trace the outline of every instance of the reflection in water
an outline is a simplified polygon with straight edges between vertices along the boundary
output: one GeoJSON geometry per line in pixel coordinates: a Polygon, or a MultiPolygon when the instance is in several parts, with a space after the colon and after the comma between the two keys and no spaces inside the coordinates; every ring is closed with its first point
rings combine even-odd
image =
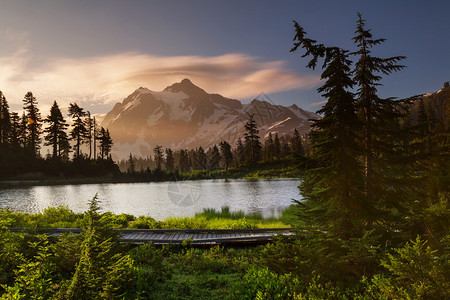
{"type": "MultiPolygon", "coordinates": [[[[184,202],[180,205],[173,197],[174,192],[172,183],[137,183],[115,184],[96,184],[49,186],[41,186],[14,188],[0,190],[0,208],[7,208],[18,211],[34,213],[49,207],[64,205],[76,212],[84,212],[87,208],[87,202],[97,194],[100,205],[104,211],[110,211],[115,214],[128,213],[137,216],[141,215],[150,216],[158,220],[173,216],[191,216],[205,208],[213,208],[219,211],[222,206],[229,206],[231,211],[241,210],[247,213],[260,213],[267,217],[279,214],[282,209],[292,204],[292,198],[298,199],[298,180],[290,179],[262,180],[250,180],[239,179],[235,180],[214,180],[184,181],[183,186],[194,186],[201,191],[196,195],[196,201],[184,202]]],[[[178,190],[179,194],[183,190],[178,190]]]]}

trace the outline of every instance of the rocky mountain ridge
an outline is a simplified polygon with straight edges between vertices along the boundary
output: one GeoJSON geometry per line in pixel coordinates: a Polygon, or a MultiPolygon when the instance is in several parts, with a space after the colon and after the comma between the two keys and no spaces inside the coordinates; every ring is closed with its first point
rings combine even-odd
{"type": "Polygon", "coordinates": [[[218,94],[210,94],[193,84],[189,79],[185,79],[168,87],[158,93],[142,87],[137,89],[120,103],[115,105],[102,122],[102,126],[109,129],[114,141],[113,156],[120,158],[126,157],[131,153],[138,156],[152,155],[152,150],[155,145],[162,145],[174,149],[203,147],[207,148],[223,140],[227,141],[234,147],[239,137],[243,137],[244,131],[244,126],[249,114],[253,114],[257,122],[261,138],[267,137],[270,132],[281,136],[287,134],[292,135],[296,127],[301,135],[310,131],[310,119],[319,118],[316,114],[304,110],[295,105],[287,107],[256,99],[247,104],[242,104],[239,100],[227,98],[218,94]]]}

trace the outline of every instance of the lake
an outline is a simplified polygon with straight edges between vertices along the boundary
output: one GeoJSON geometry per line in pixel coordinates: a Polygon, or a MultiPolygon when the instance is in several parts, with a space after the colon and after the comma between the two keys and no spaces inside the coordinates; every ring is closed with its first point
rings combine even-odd
{"type": "Polygon", "coordinates": [[[87,202],[97,193],[103,211],[109,211],[115,214],[126,213],[138,216],[150,216],[160,221],[172,216],[192,216],[206,208],[213,208],[219,210],[223,206],[229,206],[231,211],[241,210],[247,213],[261,213],[264,217],[278,216],[282,210],[292,204],[292,199],[299,199],[299,179],[215,179],[213,180],[179,181],[152,183],[121,183],[41,186],[13,187],[0,190],[0,208],[8,208],[12,210],[30,213],[39,212],[48,207],[63,205],[68,207],[75,212],[84,212],[87,208],[87,202]]]}

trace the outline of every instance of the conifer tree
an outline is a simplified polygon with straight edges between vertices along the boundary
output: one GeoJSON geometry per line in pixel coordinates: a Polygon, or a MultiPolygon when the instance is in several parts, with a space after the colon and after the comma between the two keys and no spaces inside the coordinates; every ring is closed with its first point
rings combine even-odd
{"type": "Polygon", "coordinates": [[[233,159],[233,155],[231,150],[231,146],[229,143],[225,141],[221,141],[219,145],[220,146],[221,156],[225,170],[226,171],[228,171],[229,166],[232,164],[233,159]]]}
{"type": "Polygon", "coordinates": [[[221,157],[219,150],[216,144],[208,151],[208,156],[207,154],[208,160],[208,170],[215,170],[219,168],[221,157]]]}
{"type": "Polygon", "coordinates": [[[135,173],[135,164],[134,159],[131,153],[129,154],[128,165],[128,170],[127,168],[128,173],[133,174],[131,173],[135,173]]]}
{"type": "Polygon", "coordinates": [[[20,133],[21,119],[18,114],[19,113],[13,112],[11,112],[10,117],[10,140],[9,142],[14,150],[16,150],[20,149],[20,133]]]}
{"type": "Polygon", "coordinates": [[[278,133],[275,133],[275,136],[273,146],[274,154],[275,158],[280,159],[282,152],[282,148],[281,143],[279,138],[278,133]]]}
{"type": "Polygon", "coordinates": [[[245,156],[244,146],[240,137],[239,136],[236,146],[236,160],[235,160],[237,165],[241,165],[244,162],[245,156]]]}
{"type": "Polygon", "coordinates": [[[179,150],[179,154],[178,167],[181,172],[185,172],[189,170],[189,160],[188,151],[184,149],[179,150]]]}
{"type": "Polygon", "coordinates": [[[11,123],[10,117],[9,106],[3,93],[0,90],[0,146],[8,144],[10,135],[11,123]]]}
{"type": "Polygon", "coordinates": [[[88,155],[89,161],[92,157],[92,149],[93,139],[94,121],[92,117],[91,119],[91,115],[90,111],[88,111],[86,112],[87,118],[86,116],[85,123],[86,131],[87,131],[85,135],[85,141],[89,146],[89,157],[88,155]]]}
{"type": "Polygon", "coordinates": [[[162,146],[160,145],[156,145],[153,149],[154,156],[154,160],[156,165],[156,169],[159,170],[161,170],[163,162],[163,155],[162,146]]]}
{"type": "Polygon", "coordinates": [[[195,159],[196,157],[196,167],[200,170],[206,170],[207,168],[207,157],[203,147],[201,147],[201,146],[197,149],[195,159]]]}
{"type": "MultiPolygon", "coordinates": [[[[72,138],[75,142],[74,148],[75,150],[75,158],[79,158],[81,149],[80,148],[83,141],[86,137],[88,132],[87,131],[86,125],[83,119],[86,115],[86,113],[83,108],[79,107],[76,103],[70,103],[69,110],[69,116],[72,116],[73,122],[71,134],[72,138]]],[[[106,137],[103,135],[103,139],[106,137]]]]}
{"type": "Polygon", "coordinates": [[[253,164],[260,160],[262,152],[262,146],[260,142],[259,131],[257,127],[256,121],[254,119],[254,114],[248,114],[248,119],[245,125],[244,144],[246,156],[246,161],[253,164]]]}
{"type": "Polygon", "coordinates": [[[274,158],[274,143],[272,135],[272,132],[269,132],[269,134],[265,142],[265,149],[264,153],[265,159],[267,162],[272,162],[274,158]]]}
{"type": "MultiPolygon", "coordinates": [[[[357,96],[360,117],[363,121],[364,133],[365,191],[368,201],[377,201],[388,194],[386,189],[392,182],[392,178],[387,179],[382,177],[388,172],[382,168],[388,165],[384,160],[392,151],[395,147],[391,144],[386,144],[386,129],[385,124],[398,117],[393,99],[382,99],[377,94],[377,86],[382,78],[381,74],[388,75],[405,67],[397,63],[406,58],[403,56],[398,56],[386,58],[373,57],[371,49],[376,46],[385,42],[385,39],[374,39],[370,30],[365,28],[365,20],[363,20],[361,14],[358,13],[357,29],[353,41],[359,49],[351,54],[358,58],[353,71],[354,79],[358,89],[357,96]]],[[[391,162],[395,162],[395,157],[391,162]]]]}
{"type": "Polygon", "coordinates": [[[60,146],[64,143],[62,140],[67,140],[67,135],[65,131],[68,126],[64,118],[56,101],[55,101],[50,110],[50,114],[43,122],[48,123],[48,127],[43,130],[46,134],[44,138],[47,142],[44,144],[47,146],[51,146],[52,148],[53,158],[56,159],[61,152],[59,150],[60,146]]]}
{"type": "Polygon", "coordinates": [[[168,148],[166,148],[165,151],[166,157],[165,162],[165,166],[166,170],[171,171],[173,171],[174,167],[175,161],[172,149],[168,148]]]}
{"type": "Polygon", "coordinates": [[[25,96],[23,101],[24,105],[24,109],[26,113],[27,123],[26,129],[27,133],[27,147],[33,155],[39,155],[39,152],[41,139],[40,137],[42,124],[41,123],[41,116],[37,104],[38,104],[36,99],[33,95],[32,92],[28,92],[25,96]]]}
{"type": "Polygon", "coordinates": [[[99,140],[99,147],[101,155],[101,159],[108,159],[110,153],[113,145],[113,141],[110,135],[109,130],[106,130],[102,127],[101,127],[99,135],[97,136],[97,140],[99,140]]]}
{"type": "Polygon", "coordinates": [[[356,115],[355,100],[350,90],[353,86],[353,82],[350,76],[350,68],[351,62],[348,58],[348,51],[335,47],[329,48],[322,45],[316,45],[315,41],[306,38],[303,28],[295,22],[297,45],[293,50],[294,52],[301,45],[307,50],[304,56],[314,54],[308,66],[314,68],[319,56],[325,56],[321,78],[327,80],[318,90],[328,101],[318,113],[323,114],[323,119],[315,120],[312,126],[311,141],[314,153],[309,162],[310,167],[307,171],[305,178],[301,185],[301,191],[307,201],[300,204],[302,216],[314,224],[327,225],[330,230],[344,237],[354,236],[361,227],[370,208],[364,201],[361,193],[362,181],[361,168],[358,161],[357,130],[360,126],[356,115]]]}
{"type": "Polygon", "coordinates": [[[292,139],[291,148],[291,152],[294,156],[301,157],[305,155],[305,153],[299,133],[297,129],[295,127],[294,132],[294,134],[292,139]]]}
{"type": "Polygon", "coordinates": [[[27,147],[28,142],[29,138],[27,133],[28,119],[25,113],[26,112],[23,112],[21,118],[20,116],[20,121],[18,129],[19,145],[22,149],[26,149],[27,147]]]}

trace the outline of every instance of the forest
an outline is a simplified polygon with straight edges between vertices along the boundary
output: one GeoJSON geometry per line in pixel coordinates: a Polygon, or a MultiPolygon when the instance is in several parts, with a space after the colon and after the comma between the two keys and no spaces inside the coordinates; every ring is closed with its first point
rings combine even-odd
{"type": "MultiPolygon", "coordinates": [[[[377,57],[373,52],[386,41],[374,36],[359,13],[353,40],[355,49],[351,50],[321,43],[309,37],[302,26],[294,20],[294,44],[291,51],[307,60],[306,68],[321,69],[322,86],[317,90],[327,102],[318,112],[323,118],[314,121],[309,137],[290,139],[299,144],[290,153],[292,163],[301,174],[300,194],[304,200],[297,201],[277,220],[265,220],[259,216],[209,210],[191,218],[159,222],[147,217],[100,213],[100,204],[95,197],[89,201],[89,208],[84,214],[76,214],[64,207],[50,209],[33,215],[1,210],[0,269],[1,299],[213,299],[217,298],[236,299],[450,299],[450,237],[449,233],[450,155],[448,118],[450,107],[447,99],[444,112],[435,111],[431,102],[420,97],[400,100],[378,96],[382,79],[402,69],[403,56],[377,57]],[[180,228],[194,228],[198,226],[229,228],[263,227],[266,222],[291,227],[298,231],[293,237],[278,237],[271,243],[253,248],[214,247],[208,248],[191,248],[188,241],[182,246],[129,245],[120,243],[115,228],[180,228]],[[58,238],[38,234],[40,227],[73,227],[84,228],[80,235],[68,234],[58,238]],[[24,227],[25,231],[19,233],[8,231],[7,227],[24,227]]],[[[244,163],[251,164],[264,159],[283,160],[263,153],[256,127],[249,115],[243,144],[248,144],[244,163]]],[[[18,146],[30,155],[36,154],[39,132],[36,111],[28,108],[25,118],[15,118],[29,128],[25,145],[19,138],[16,145],[8,141],[8,147],[18,146]]],[[[167,149],[164,161],[162,146],[154,148],[155,169],[176,168],[167,149]]],[[[213,152],[221,154],[220,168],[228,168],[226,154],[231,147],[221,143],[213,152]]],[[[198,150],[183,155],[194,157],[208,170],[208,159],[198,159],[202,152],[198,150]]],[[[128,173],[142,172],[131,154],[128,173]]],[[[109,152],[102,152],[102,156],[96,162],[109,159],[109,152]]],[[[58,158],[60,148],[58,144],[52,154],[58,158]]],[[[440,93],[450,93],[446,82],[440,93]]],[[[73,133],[72,137],[77,144],[77,134],[73,133]]]]}

